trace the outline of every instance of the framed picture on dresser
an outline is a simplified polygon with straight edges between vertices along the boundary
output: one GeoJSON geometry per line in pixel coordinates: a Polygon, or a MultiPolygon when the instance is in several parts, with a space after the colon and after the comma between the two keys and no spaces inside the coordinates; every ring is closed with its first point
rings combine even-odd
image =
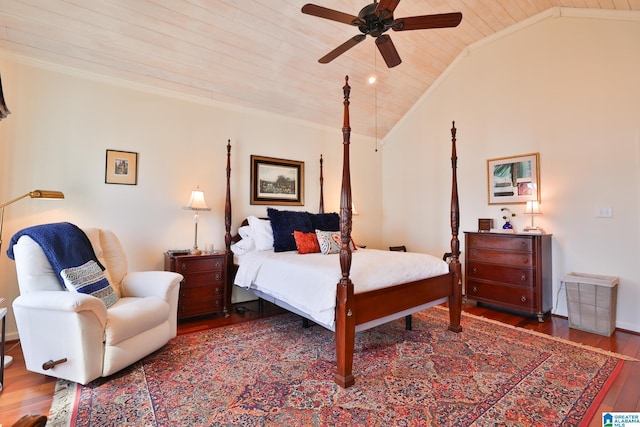
{"type": "Polygon", "coordinates": [[[487,160],[488,200],[489,205],[496,204],[515,204],[519,203],[524,204],[528,200],[540,200],[539,157],[539,153],[532,153],[523,155],[497,158],[487,160]]]}

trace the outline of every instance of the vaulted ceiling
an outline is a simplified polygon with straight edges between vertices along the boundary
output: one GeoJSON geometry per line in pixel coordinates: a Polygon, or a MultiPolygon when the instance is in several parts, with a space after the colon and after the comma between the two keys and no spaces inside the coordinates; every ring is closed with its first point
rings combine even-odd
{"type": "Polygon", "coordinates": [[[355,15],[371,0],[9,0],[0,2],[0,48],[12,53],[206,99],[270,112],[338,128],[342,127],[342,88],[345,75],[349,75],[352,88],[351,121],[353,132],[381,137],[388,132],[467,46],[550,8],[557,7],[621,10],[640,10],[640,0],[401,0],[394,13],[395,18],[462,11],[462,23],[454,28],[389,32],[402,60],[400,65],[388,70],[370,37],[328,64],[318,64],[318,59],[360,32],[355,27],[300,13],[302,6],[308,2],[355,15]],[[377,86],[368,86],[365,79],[374,72],[379,76],[377,86]]]}

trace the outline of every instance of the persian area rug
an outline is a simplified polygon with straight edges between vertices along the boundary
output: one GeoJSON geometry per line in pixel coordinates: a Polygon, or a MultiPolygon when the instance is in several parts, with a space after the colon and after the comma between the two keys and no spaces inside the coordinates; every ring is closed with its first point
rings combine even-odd
{"type": "Polygon", "coordinates": [[[54,399],[49,425],[102,426],[385,426],[492,426],[497,425],[528,426],[578,425],[591,419],[590,407],[596,406],[624,362],[622,357],[464,314],[462,319],[463,333],[448,332],[448,310],[437,307],[414,314],[413,331],[405,331],[403,321],[397,321],[357,334],[354,358],[355,385],[344,390],[334,383],[335,366],[334,333],[317,326],[303,330],[298,316],[288,314],[180,336],[155,353],[111,377],[97,380],[85,386],[59,380],[60,397],[54,399]]]}

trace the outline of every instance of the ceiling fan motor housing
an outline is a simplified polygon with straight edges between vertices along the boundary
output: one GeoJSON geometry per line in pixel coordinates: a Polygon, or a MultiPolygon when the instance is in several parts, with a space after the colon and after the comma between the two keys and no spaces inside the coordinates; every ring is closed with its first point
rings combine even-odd
{"type": "Polygon", "coordinates": [[[358,16],[360,23],[358,26],[359,30],[364,34],[376,38],[378,37],[391,28],[393,20],[393,13],[387,9],[382,8],[378,9],[378,3],[376,2],[365,7],[359,12],[358,16]]]}

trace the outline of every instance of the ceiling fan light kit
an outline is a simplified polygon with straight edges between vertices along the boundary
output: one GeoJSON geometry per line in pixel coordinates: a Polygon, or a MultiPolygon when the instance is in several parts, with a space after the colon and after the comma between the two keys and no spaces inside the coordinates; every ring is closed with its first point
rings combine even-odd
{"type": "Polygon", "coordinates": [[[359,12],[357,16],[312,4],[305,4],[301,9],[303,13],[357,27],[362,34],[356,35],[318,60],[322,63],[328,63],[364,40],[368,34],[376,39],[376,45],[387,66],[391,68],[399,65],[402,61],[389,35],[383,33],[391,29],[398,31],[456,27],[461,22],[462,16],[461,12],[417,16],[394,19],[393,12],[401,0],[380,0],[366,6],[359,12]]]}

